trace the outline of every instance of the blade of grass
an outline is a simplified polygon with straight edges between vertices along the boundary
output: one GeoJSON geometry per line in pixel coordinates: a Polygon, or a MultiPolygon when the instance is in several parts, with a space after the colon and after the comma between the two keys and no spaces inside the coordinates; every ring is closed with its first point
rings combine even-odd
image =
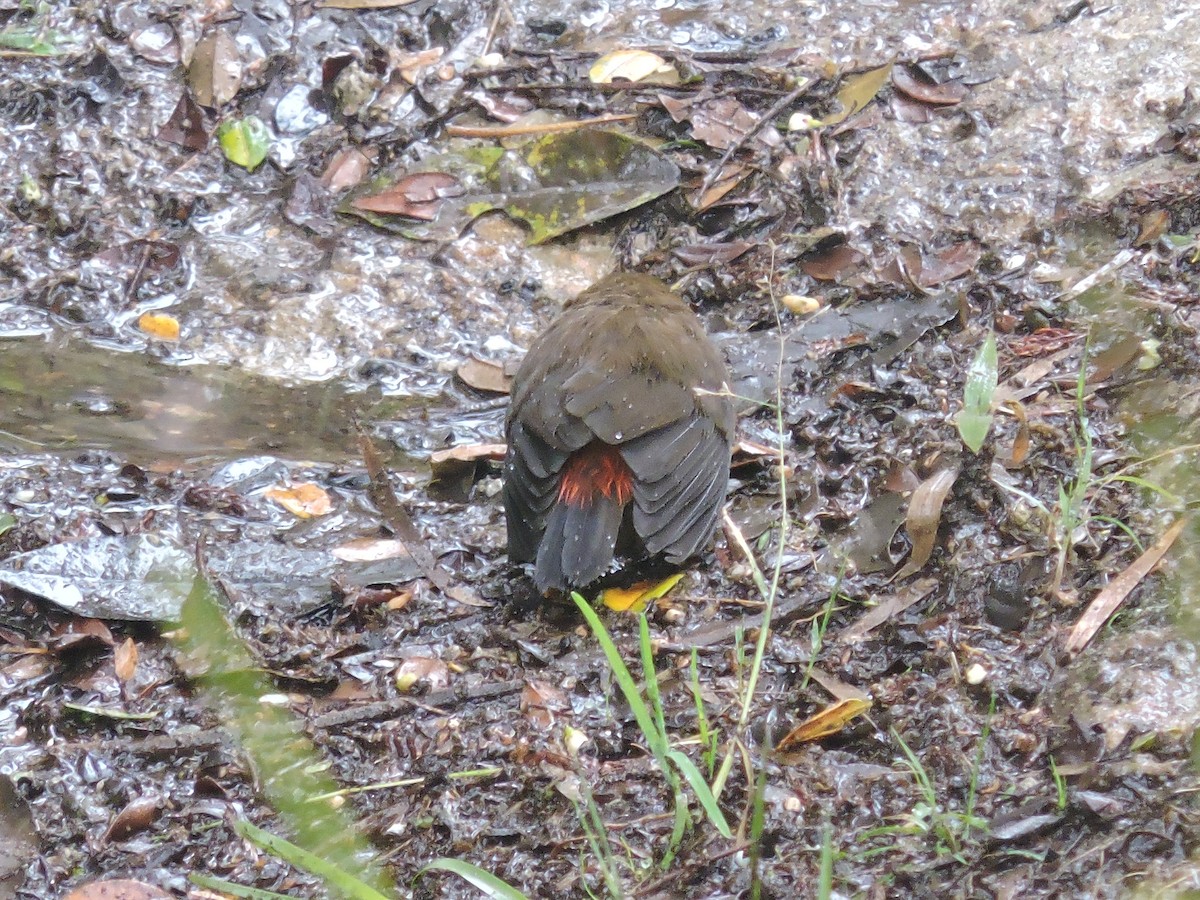
{"type": "Polygon", "coordinates": [[[676,765],[695,793],[709,820],[723,837],[732,838],[732,832],[721,810],[713,793],[699,769],[681,750],[670,750],[668,756],[676,765]]]}
{"type": "Polygon", "coordinates": [[[525,894],[491,873],[465,861],[449,858],[440,858],[434,860],[422,868],[414,879],[414,883],[430,871],[443,871],[459,876],[494,900],[530,900],[525,894]]]}
{"type": "Polygon", "coordinates": [[[258,827],[243,818],[234,822],[234,828],[237,834],[270,854],[312,874],[319,876],[339,892],[352,900],[389,900],[389,898],[366,883],[352,876],[333,863],[302,848],[279,836],[258,827]]]}

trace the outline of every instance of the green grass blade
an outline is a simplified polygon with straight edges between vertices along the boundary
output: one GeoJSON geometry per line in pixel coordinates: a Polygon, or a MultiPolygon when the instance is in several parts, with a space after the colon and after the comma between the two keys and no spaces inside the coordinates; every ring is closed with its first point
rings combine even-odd
{"type": "Polygon", "coordinates": [[[665,737],[660,734],[629,670],[597,613],[579,593],[572,593],[572,598],[587,622],[603,651],[619,687],[629,704],[637,722],[652,751],[662,766],[666,769],[665,746],[665,737]]]}
{"type": "Polygon", "coordinates": [[[324,859],[282,838],[256,826],[243,818],[234,822],[234,829],[239,835],[272,855],[321,878],[343,895],[354,900],[391,900],[388,897],[324,859]]]}
{"type": "Polygon", "coordinates": [[[530,900],[525,894],[491,873],[465,861],[448,858],[439,858],[429,863],[420,870],[415,878],[419,879],[429,871],[444,871],[459,876],[478,889],[486,896],[498,900],[530,900]]]}
{"type": "Polygon", "coordinates": [[[681,750],[669,750],[668,756],[692,788],[696,795],[709,820],[723,837],[732,838],[732,832],[721,810],[713,793],[700,770],[681,750]]]}
{"type": "Polygon", "coordinates": [[[242,885],[222,879],[193,872],[188,875],[188,880],[192,883],[204,888],[244,900],[292,900],[291,896],[283,894],[242,885]]]}

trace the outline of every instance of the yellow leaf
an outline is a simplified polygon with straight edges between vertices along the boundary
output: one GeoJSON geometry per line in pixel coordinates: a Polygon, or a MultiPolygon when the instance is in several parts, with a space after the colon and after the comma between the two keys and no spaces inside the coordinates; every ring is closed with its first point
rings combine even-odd
{"type": "Polygon", "coordinates": [[[600,57],[589,70],[589,79],[594,83],[605,84],[620,80],[632,82],[648,81],[665,84],[679,84],[680,77],[676,69],[662,57],[645,50],[618,50],[600,57]]]}
{"type": "Polygon", "coordinates": [[[180,334],[180,326],[178,321],[175,317],[168,314],[147,312],[142,314],[138,320],[138,326],[146,334],[163,340],[178,341],[180,334]]]}
{"type": "Polygon", "coordinates": [[[652,585],[642,581],[628,588],[612,588],[604,590],[599,597],[605,606],[618,612],[627,611],[634,613],[642,612],[650,601],[660,598],[670,591],[683,577],[682,573],[677,573],[652,585]]]}

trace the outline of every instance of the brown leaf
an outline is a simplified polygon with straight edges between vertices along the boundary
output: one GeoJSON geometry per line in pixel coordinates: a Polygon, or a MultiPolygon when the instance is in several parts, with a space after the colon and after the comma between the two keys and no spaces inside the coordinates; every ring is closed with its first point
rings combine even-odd
{"type": "Polygon", "coordinates": [[[197,102],[202,106],[211,108],[221,106],[233,99],[237,94],[241,84],[242,74],[242,65],[236,43],[225,29],[218,29],[204,36],[197,45],[188,70],[187,81],[197,102]]]}
{"type": "Polygon", "coordinates": [[[938,584],[938,580],[934,578],[927,578],[918,580],[904,587],[897,594],[875,598],[876,606],[864,614],[835,636],[835,640],[848,643],[860,640],[877,627],[902,612],[929,595],[938,584]]]}
{"type": "Polygon", "coordinates": [[[189,150],[198,151],[205,149],[209,140],[209,133],[205,127],[204,113],[189,91],[185,89],[169,119],[158,131],[158,138],[189,150]]]}
{"type": "Polygon", "coordinates": [[[920,284],[925,287],[935,286],[970,272],[978,261],[981,253],[981,247],[973,241],[964,241],[935,251],[924,258],[920,278],[920,284]]]}
{"type": "Polygon", "coordinates": [[[114,665],[116,677],[122,682],[128,682],[135,675],[138,659],[138,653],[136,645],[132,638],[128,638],[114,648],[114,665]]]}
{"type": "Polygon", "coordinates": [[[741,256],[758,245],[752,241],[734,241],[687,245],[673,250],[673,254],[682,262],[689,267],[712,266],[727,263],[741,256]]]}
{"type": "Polygon", "coordinates": [[[135,799],[126,805],[112,820],[104,836],[105,842],[122,841],[134,834],[145,830],[156,820],[159,810],[159,801],[157,797],[149,796],[135,799]]]}
{"type": "Polygon", "coordinates": [[[1030,335],[1015,338],[1008,343],[1007,349],[1019,357],[1038,356],[1058,351],[1080,339],[1081,335],[1068,329],[1045,327],[1037,330],[1030,335]]]}
{"type": "Polygon", "coordinates": [[[1134,241],[1134,246],[1143,247],[1154,243],[1167,232],[1171,222],[1171,217],[1169,212],[1163,209],[1155,209],[1147,212],[1141,217],[1139,233],[1134,241]]]}
{"type": "Polygon", "coordinates": [[[337,152],[327,166],[321,177],[322,184],[333,193],[359,184],[368,172],[371,162],[367,154],[357,148],[346,148],[337,152]]]}
{"type": "Polygon", "coordinates": [[[936,472],[928,478],[912,493],[906,517],[906,530],[912,545],[912,552],[908,563],[891,580],[903,579],[920,570],[931,556],[935,545],[943,504],[958,475],[958,467],[949,467],[936,472]]]}
{"type": "Polygon", "coordinates": [[[1109,620],[1129,594],[1153,569],[1174,543],[1188,522],[1188,518],[1184,516],[1171,525],[1158,541],[1104,587],[1093,599],[1068,636],[1065,647],[1068,653],[1074,655],[1083,650],[1102,626],[1109,620]]]}
{"type": "Polygon", "coordinates": [[[798,744],[815,741],[834,734],[844,729],[849,722],[869,709],[872,704],[869,699],[857,698],[849,698],[837,701],[821,710],[794,728],[777,743],[776,750],[782,752],[798,744]]]}
{"type": "Polygon", "coordinates": [[[934,106],[946,106],[958,104],[968,95],[969,89],[958,80],[950,80],[940,84],[932,82],[915,70],[907,66],[897,66],[892,73],[892,82],[894,87],[914,100],[934,106]]]}
{"type": "Polygon", "coordinates": [[[398,690],[405,694],[410,691],[419,683],[423,683],[430,690],[442,690],[450,685],[450,670],[448,665],[440,659],[428,657],[414,656],[404,660],[398,668],[395,681],[398,690]]]}
{"type": "Polygon", "coordinates": [[[733,98],[720,98],[694,106],[691,112],[692,134],[698,140],[717,150],[725,150],[736,144],[758,124],[758,119],[733,98]]]}
{"type": "Polygon", "coordinates": [[[354,208],[369,212],[404,216],[425,221],[432,221],[436,216],[442,198],[462,196],[464,189],[458,179],[448,174],[435,172],[409,174],[380,193],[357,198],[351,204],[354,208]]]}
{"type": "Polygon", "coordinates": [[[865,258],[863,254],[848,244],[840,243],[828,248],[812,251],[800,260],[799,265],[803,272],[813,278],[822,281],[836,281],[862,264],[865,258]]]}
{"type": "Polygon", "coordinates": [[[565,692],[550,682],[537,679],[530,679],[522,690],[519,703],[519,708],[531,725],[542,730],[548,730],[554,726],[558,716],[571,713],[571,704],[565,692]]]}
{"type": "Polygon", "coordinates": [[[456,373],[457,377],[469,386],[477,390],[499,394],[509,394],[513,378],[507,374],[503,365],[494,362],[472,357],[458,366],[456,373]]]}

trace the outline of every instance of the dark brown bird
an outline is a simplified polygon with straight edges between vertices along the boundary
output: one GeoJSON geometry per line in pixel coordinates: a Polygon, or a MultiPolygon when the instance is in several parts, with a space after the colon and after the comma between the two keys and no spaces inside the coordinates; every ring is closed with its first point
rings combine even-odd
{"type": "Polygon", "coordinates": [[[535,563],[534,581],[542,593],[585,587],[610,571],[616,553],[634,557],[661,556],[676,566],[699,550],[711,534],[726,496],[735,414],[730,397],[718,395],[728,378],[725,364],[690,308],[657,279],[641,274],[613,274],[581,293],[533,344],[516,375],[506,425],[507,449],[504,490],[510,561],[535,563]]]}

